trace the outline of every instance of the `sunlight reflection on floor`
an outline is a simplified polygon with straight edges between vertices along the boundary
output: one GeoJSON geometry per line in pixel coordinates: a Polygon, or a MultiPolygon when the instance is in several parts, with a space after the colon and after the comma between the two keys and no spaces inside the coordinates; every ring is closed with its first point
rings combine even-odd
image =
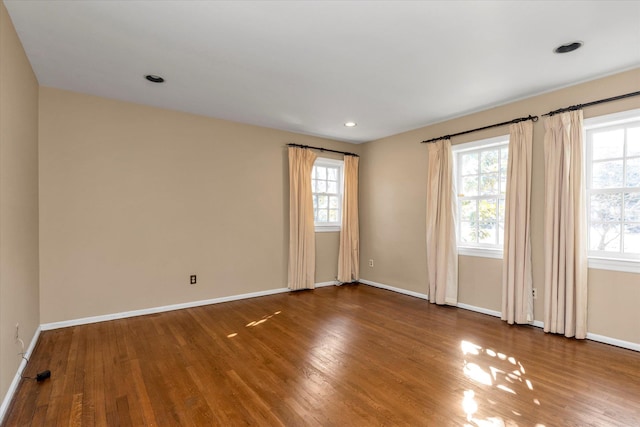
{"type": "MultiPolygon", "coordinates": [[[[244,327],[254,327],[264,323],[276,315],[278,315],[282,312],[279,310],[270,315],[266,315],[261,318],[260,320],[250,322],[244,327]]],[[[232,338],[238,336],[238,332],[234,332],[227,335],[227,338],[232,338]]]]}
{"type": "MultiPolygon", "coordinates": [[[[486,392],[488,387],[503,391],[511,395],[532,393],[534,389],[533,382],[525,377],[526,372],[524,367],[515,357],[504,354],[491,349],[485,349],[480,346],[468,341],[461,341],[461,347],[464,357],[463,374],[479,386],[474,390],[467,390],[463,392],[462,407],[467,419],[466,427],[507,427],[518,426],[517,418],[522,416],[521,412],[511,409],[511,413],[515,416],[517,420],[495,416],[490,416],[483,419],[475,417],[478,412],[482,412],[480,402],[484,400],[491,405],[496,405],[497,401],[486,399],[481,399],[483,392],[486,392]]],[[[538,399],[532,397],[532,403],[538,406],[542,405],[538,399]]],[[[546,427],[542,424],[536,424],[536,427],[546,427]]],[[[500,404],[504,406],[504,399],[500,404]]]]}

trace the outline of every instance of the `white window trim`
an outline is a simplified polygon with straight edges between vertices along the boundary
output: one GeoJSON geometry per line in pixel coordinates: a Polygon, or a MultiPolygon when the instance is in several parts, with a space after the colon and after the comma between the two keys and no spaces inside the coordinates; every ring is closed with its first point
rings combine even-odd
{"type": "Polygon", "coordinates": [[[479,257],[499,259],[503,259],[503,250],[499,249],[492,248],[472,247],[458,246],[458,255],[479,257]]]}
{"type": "Polygon", "coordinates": [[[593,256],[588,256],[588,268],[595,269],[617,271],[635,273],[640,273],[640,262],[633,260],[624,259],[605,258],[601,258],[593,256]]]}
{"type": "MultiPolygon", "coordinates": [[[[506,134],[490,138],[454,145],[452,147],[452,153],[454,161],[454,174],[456,187],[458,182],[458,167],[457,162],[458,154],[463,152],[472,151],[481,148],[490,148],[504,144],[506,138],[508,145],[509,135],[506,134]]],[[[467,246],[461,245],[456,236],[458,255],[498,259],[503,259],[503,248],[475,246],[467,246]]],[[[460,221],[456,212],[456,222],[460,221]]],[[[459,230],[456,224],[456,235],[459,230]]],[[[457,191],[456,193],[456,202],[457,200],[457,191]]]]}
{"type": "MultiPolygon", "coordinates": [[[[344,188],[344,161],[340,160],[322,157],[317,157],[314,163],[314,166],[325,166],[334,167],[338,166],[340,169],[340,180],[339,184],[340,192],[340,214],[342,214],[342,208],[344,188]]],[[[337,224],[335,223],[314,223],[315,228],[315,232],[337,232],[341,231],[341,222],[337,224]]]]}
{"type": "MultiPolygon", "coordinates": [[[[588,141],[587,136],[587,131],[604,127],[623,125],[630,122],[637,121],[640,116],[640,109],[634,109],[621,112],[615,113],[584,119],[583,124],[584,138],[585,144],[584,148],[585,152],[585,164],[588,166],[585,169],[586,184],[590,178],[591,160],[587,145],[588,141]]],[[[640,273],[640,259],[634,258],[616,258],[616,256],[620,256],[624,254],[613,254],[607,257],[606,253],[588,250],[588,268],[595,269],[636,273],[640,273]]],[[[591,224],[587,220],[587,227],[591,224]]],[[[587,197],[586,203],[589,202],[587,197]]]]}

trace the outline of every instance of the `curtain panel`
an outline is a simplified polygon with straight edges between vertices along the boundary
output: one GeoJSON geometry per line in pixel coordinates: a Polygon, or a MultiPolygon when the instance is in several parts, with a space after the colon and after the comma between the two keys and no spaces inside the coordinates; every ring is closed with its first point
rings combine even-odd
{"type": "Polygon", "coordinates": [[[456,237],[456,209],[455,188],[453,178],[453,159],[450,140],[442,140],[427,144],[428,157],[426,227],[427,261],[429,285],[429,299],[431,303],[457,305],[458,279],[457,244],[456,237]]]}
{"type": "Polygon", "coordinates": [[[582,339],[586,338],[587,320],[587,269],[585,188],[583,167],[583,116],[581,110],[559,114],[546,118],[544,146],[545,156],[545,212],[544,239],[545,267],[545,292],[544,331],[582,339]]]}
{"type": "Polygon", "coordinates": [[[511,324],[531,323],[533,319],[532,270],[531,256],[530,223],[533,124],[530,120],[510,125],[509,150],[505,207],[503,272],[502,283],[502,310],[501,319],[511,324]]]}
{"type": "Polygon", "coordinates": [[[313,289],[315,285],[315,233],[311,179],[312,169],[317,156],[309,150],[296,147],[288,147],[289,167],[290,206],[289,210],[290,230],[288,280],[288,288],[292,290],[305,289],[313,289]]]}
{"type": "Polygon", "coordinates": [[[342,209],[342,222],[341,226],[338,265],[338,281],[344,283],[356,281],[359,279],[359,228],[358,195],[358,176],[359,158],[354,156],[344,156],[344,191],[342,209]]]}

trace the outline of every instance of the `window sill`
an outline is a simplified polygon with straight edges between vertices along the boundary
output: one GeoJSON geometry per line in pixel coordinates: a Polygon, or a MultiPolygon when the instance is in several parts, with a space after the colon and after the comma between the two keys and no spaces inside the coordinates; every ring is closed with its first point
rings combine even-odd
{"type": "Polygon", "coordinates": [[[595,269],[617,271],[627,272],[634,273],[640,273],[640,261],[634,260],[612,259],[604,258],[588,257],[588,268],[595,269]]]}
{"type": "Polygon", "coordinates": [[[341,228],[340,226],[315,226],[315,231],[316,233],[321,232],[338,232],[342,229],[341,228]]]}
{"type": "Polygon", "coordinates": [[[470,256],[479,257],[499,259],[503,259],[503,251],[498,249],[481,248],[471,247],[458,247],[458,255],[470,256]]]}

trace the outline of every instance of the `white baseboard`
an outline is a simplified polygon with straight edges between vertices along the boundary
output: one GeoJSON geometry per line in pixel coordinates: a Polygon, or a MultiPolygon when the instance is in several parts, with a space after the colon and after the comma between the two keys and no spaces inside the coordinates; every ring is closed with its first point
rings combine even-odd
{"type": "Polygon", "coordinates": [[[367,280],[363,279],[359,279],[358,282],[371,286],[380,288],[407,295],[423,299],[428,300],[428,295],[411,291],[405,289],[394,287],[387,285],[367,280]]]}
{"type": "MultiPolygon", "coordinates": [[[[501,318],[501,312],[480,307],[470,305],[462,303],[457,303],[457,307],[468,310],[501,318]]],[[[544,325],[542,321],[535,320],[529,325],[537,327],[542,328],[544,325]]]]}
{"type": "Polygon", "coordinates": [[[317,288],[319,287],[334,286],[339,285],[339,282],[335,281],[328,281],[330,282],[325,282],[315,283],[315,285],[313,285],[317,288]]]}
{"type": "Polygon", "coordinates": [[[605,336],[591,333],[587,333],[587,339],[623,348],[628,349],[634,350],[640,352],[640,344],[612,338],[605,336]]]}
{"type": "MultiPolygon", "coordinates": [[[[591,333],[587,333],[587,339],[594,341],[612,345],[640,352],[640,344],[617,339],[601,335],[591,333]]],[[[399,288],[393,287],[363,279],[358,282],[368,285],[424,299],[428,299],[427,295],[414,292],[399,288]]],[[[461,303],[458,303],[456,307],[468,310],[500,318],[501,316],[501,312],[493,310],[461,303]]],[[[535,327],[544,328],[544,322],[538,320],[535,320],[530,324],[535,327]]]]}
{"type": "Polygon", "coordinates": [[[61,328],[114,320],[144,315],[195,307],[232,301],[270,295],[289,292],[289,288],[278,288],[270,290],[256,292],[203,300],[189,302],[149,308],[117,313],[88,317],[56,322],[42,324],[40,328],[44,331],[61,328]]]}
{"type": "Polygon", "coordinates": [[[534,320],[532,324],[532,326],[534,326],[542,329],[543,327],[544,329],[544,322],[538,320],[534,320]]]}
{"type": "MultiPolygon", "coordinates": [[[[8,389],[0,406],[0,425],[1,425],[5,416],[9,406],[21,380],[23,371],[26,366],[27,361],[23,359],[20,364],[15,375],[13,380],[8,389]]],[[[35,332],[29,345],[25,352],[24,356],[29,359],[34,349],[39,337],[41,331],[41,327],[38,327],[35,332]]]]}
{"type": "Polygon", "coordinates": [[[488,315],[500,318],[501,316],[501,312],[484,308],[479,307],[466,304],[462,303],[458,303],[457,306],[459,308],[488,315]]]}
{"type": "MultiPolygon", "coordinates": [[[[289,292],[289,288],[278,288],[269,290],[210,299],[169,305],[129,311],[75,319],[63,321],[42,324],[40,328],[44,331],[61,328],[108,321],[150,314],[153,314],[170,311],[201,306],[252,298],[289,292]]],[[[314,286],[319,287],[332,286],[338,283],[334,281],[315,283],[314,286]]]]}

